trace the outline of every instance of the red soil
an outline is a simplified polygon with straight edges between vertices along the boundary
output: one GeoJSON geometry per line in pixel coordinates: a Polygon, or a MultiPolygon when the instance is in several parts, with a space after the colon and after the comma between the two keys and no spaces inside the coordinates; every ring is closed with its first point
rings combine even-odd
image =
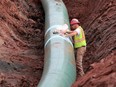
{"type": "MultiPolygon", "coordinates": [[[[40,0],[0,0],[0,9],[1,7],[0,14],[0,87],[36,87],[41,77],[43,69],[44,49],[44,13],[40,0]]],[[[116,77],[116,63],[115,65],[116,59],[115,61],[116,57],[115,55],[116,51],[116,18],[116,0],[95,0],[63,0],[67,7],[69,13],[69,17],[70,19],[75,17],[79,19],[82,25],[82,26],[85,30],[87,41],[87,51],[85,55],[83,63],[84,65],[84,69],[87,74],[76,82],[74,87],[78,87],[76,86],[79,85],[79,87],[115,87],[116,85],[115,83],[116,79],[113,77],[116,77]],[[99,63],[94,63],[96,62],[101,62],[99,63]]]]}

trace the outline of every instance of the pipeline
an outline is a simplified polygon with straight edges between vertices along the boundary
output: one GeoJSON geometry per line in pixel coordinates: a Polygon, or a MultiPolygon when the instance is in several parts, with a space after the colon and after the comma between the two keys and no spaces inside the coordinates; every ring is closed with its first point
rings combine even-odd
{"type": "Polygon", "coordinates": [[[68,15],[67,10],[62,0],[41,0],[45,13],[45,41],[44,48],[45,52],[44,61],[44,68],[42,77],[37,87],[71,87],[72,83],[75,81],[76,77],[76,72],[75,59],[74,54],[73,45],[70,38],[64,37],[59,35],[53,34],[53,31],[58,27],[63,25],[64,24],[68,24],[69,28],[70,27],[69,23],[69,19],[68,15]]]}

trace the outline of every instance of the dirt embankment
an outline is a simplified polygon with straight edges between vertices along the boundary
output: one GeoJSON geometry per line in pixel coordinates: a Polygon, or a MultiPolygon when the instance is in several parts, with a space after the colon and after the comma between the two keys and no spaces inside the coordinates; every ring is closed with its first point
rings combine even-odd
{"type": "Polygon", "coordinates": [[[81,78],[80,78],[76,81],[72,87],[116,87],[116,77],[115,79],[116,75],[116,62],[115,64],[116,60],[116,56],[112,55],[109,55],[109,56],[103,59],[98,63],[95,63],[91,65],[93,69],[86,74],[86,75],[81,78]]]}
{"type": "Polygon", "coordinates": [[[31,0],[0,0],[0,43],[0,87],[36,87],[37,84],[41,76],[43,67],[43,58],[44,52],[43,48],[44,38],[44,16],[43,10],[41,4],[38,0],[33,1],[31,0]]]}
{"type": "MultiPolygon", "coordinates": [[[[0,57],[0,87],[36,87],[38,83],[42,73],[43,69],[44,47],[43,48],[44,42],[44,14],[40,0],[1,0],[0,3],[0,57]]],[[[89,71],[91,69],[93,70],[90,72],[85,76],[80,81],[75,84],[76,85],[75,87],[80,84],[80,87],[92,87],[90,83],[94,84],[94,87],[107,87],[105,82],[106,81],[112,84],[115,82],[111,80],[112,78],[115,80],[113,77],[116,73],[114,73],[116,70],[112,67],[116,66],[114,62],[116,58],[115,56],[116,52],[115,53],[116,45],[116,28],[116,0],[83,0],[63,0],[65,3],[67,7],[69,14],[70,19],[75,17],[79,19],[86,33],[87,43],[88,45],[86,54],[84,58],[84,68],[85,72],[89,71]],[[103,65],[103,71],[99,72],[99,74],[96,74],[97,70],[99,70],[100,66],[98,65],[103,65]],[[92,64],[92,63],[100,61],[101,59],[107,57],[103,62],[96,64],[92,64]],[[97,83],[101,78],[101,84],[97,86],[97,83]],[[88,79],[93,78],[95,79],[90,80],[88,79]],[[109,73],[107,73],[103,72],[105,71],[109,73]],[[95,81],[96,83],[92,83],[95,81]],[[110,55],[112,56],[107,56],[110,55]]]]}

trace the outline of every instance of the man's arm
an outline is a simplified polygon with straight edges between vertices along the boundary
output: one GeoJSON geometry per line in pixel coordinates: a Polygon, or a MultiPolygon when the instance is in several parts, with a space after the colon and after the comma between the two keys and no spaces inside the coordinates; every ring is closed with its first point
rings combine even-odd
{"type": "Polygon", "coordinates": [[[74,31],[67,30],[66,33],[70,34],[71,33],[74,31]]]}
{"type": "Polygon", "coordinates": [[[77,30],[72,31],[64,36],[68,37],[69,36],[80,35],[81,31],[80,32],[80,28],[75,29],[77,30]]]}
{"type": "Polygon", "coordinates": [[[68,37],[73,36],[79,34],[75,31],[72,31],[64,36],[68,37]]]}

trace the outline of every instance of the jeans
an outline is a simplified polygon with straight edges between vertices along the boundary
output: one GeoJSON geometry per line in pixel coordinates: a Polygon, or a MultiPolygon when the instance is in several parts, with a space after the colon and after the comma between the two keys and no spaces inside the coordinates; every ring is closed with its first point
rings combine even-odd
{"type": "Polygon", "coordinates": [[[86,47],[79,47],[81,48],[77,48],[77,50],[76,57],[77,55],[76,62],[76,67],[80,76],[83,76],[85,74],[83,70],[83,64],[82,66],[83,57],[86,51],[86,47]]]}

